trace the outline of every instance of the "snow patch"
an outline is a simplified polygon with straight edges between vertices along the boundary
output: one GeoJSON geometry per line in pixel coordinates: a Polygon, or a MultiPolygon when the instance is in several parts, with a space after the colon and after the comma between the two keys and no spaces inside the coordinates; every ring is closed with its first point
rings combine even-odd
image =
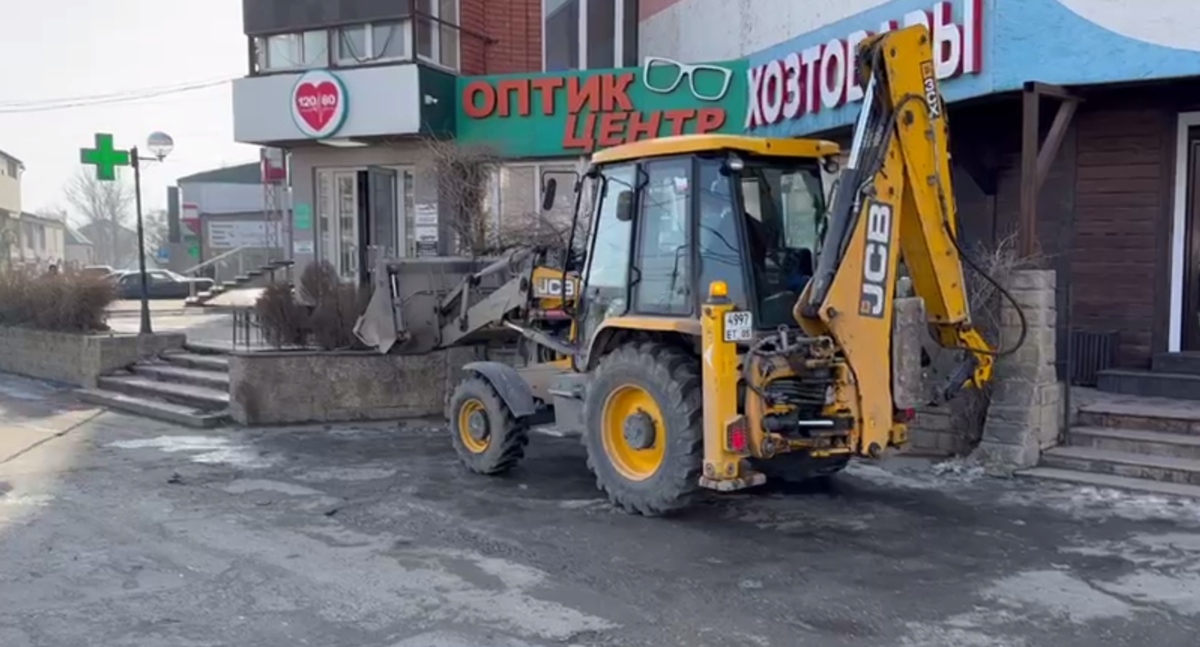
{"type": "Polygon", "coordinates": [[[43,507],[54,501],[55,497],[51,495],[39,494],[15,494],[10,492],[0,496],[0,506],[27,507],[43,507]]]}
{"type": "Polygon", "coordinates": [[[1099,591],[1088,583],[1060,570],[1040,570],[1022,572],[996,581],[982,592],[983,596],[1000,604],[1025,611],[1031,616],[1041,612],[1063,617],[1080,624],[1103,619],[1127,617],[1134,611],[1128,604],[1117,598],[1099,591]]]}
{"type": "Polygon", "coordinates": [[[1165,520],[1189,523],[1194,526],[1200,524],[1200,501],[1196,500],[1090,486],[1062,485],[1040,482],[1035,489],[1025,489],[1006,492],[999,499],[1000,504],[1046,507],[1071,515],[1079,519],[1109,518],[1115,516],[1138,521],[1165,520]]]}
{"type": "Polygon", "coordinates": [[[108,446],[123,449],[158,449],[167,453],[192,452],[191,462],[206,464],[222,464],[245,468],[260,468],[269,466],[271,462],[258,455],[254,450],[248,447],[234,444],[227,438],[194,436],[161,436],[154,438],[111,442],[108,446]]]}

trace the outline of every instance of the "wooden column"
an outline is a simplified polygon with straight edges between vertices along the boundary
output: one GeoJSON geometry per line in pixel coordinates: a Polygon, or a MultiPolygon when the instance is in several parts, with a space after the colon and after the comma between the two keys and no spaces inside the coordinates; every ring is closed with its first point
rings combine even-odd
{"type": "Polygon", "coordinates": [[[1020,254],[1027,258],[1037,254],[1037,207],[1038,197],[1076,112],[1080,99],[1063,88],[1035,82],[1027,82],[1023,88],[1022,105],[1021,169],[1019,226],[1020,254]],[[1045,96],[1061,101],[1044,143],[1040,136],[1040,114],[1041,102],[1045,96]]]}

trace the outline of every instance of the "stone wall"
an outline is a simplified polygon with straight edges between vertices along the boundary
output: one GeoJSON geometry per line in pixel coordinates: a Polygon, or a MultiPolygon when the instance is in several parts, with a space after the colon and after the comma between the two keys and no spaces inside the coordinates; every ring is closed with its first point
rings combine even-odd
{"type": "Polygon", "coordinates": [[[373,351],[355,352],[285,351],[234,354],[230,361],[230,385],[231,415],[241,425],[263,425],[393,419],[411,417],[442,416],[450,393],[461,378],[463,365],[477,358],[473,348],[457,348],[420,355],[383,355],[373,351]]]}
{"type": "Polygon", "coordinates": [[[94,334],[63,333],[11,327],[0,327],[0,371],[93,388],[98,377],[132,365],[142,358],[156,355],[167,349],[182,348],[186,336],[179,333],[154,334],[147,336],[114,333],[94,334]]]}
{"type": "MultiPolygon", "coordinates": [[[[1022,307],[1028,323],[1027,337],[1022,345],[1014,354],[998,359],[982,441],[976,452],[990,474],[1011,475],[1013,471],[1036,465],[1042,451],[1057,443],[1062,421],[1062,398],[1056,370],[1056,314],[1055,272],[1050,270],[1023,270],[1015,273],[1007,286],[1015,301],[1022,307]]],[[[1001,348],[1009,348],[1016,343],[1021,331],[1018,314],[1010,303],[1004,302],[1001,313],[1001,348]]]]}

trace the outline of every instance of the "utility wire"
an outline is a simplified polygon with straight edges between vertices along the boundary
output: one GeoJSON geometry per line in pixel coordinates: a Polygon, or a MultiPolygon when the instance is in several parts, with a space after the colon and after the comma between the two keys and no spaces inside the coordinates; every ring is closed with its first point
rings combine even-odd
{"type": "Polygon", "coordinates": [[[75,108],[126,103],[211,88],[229,83],[232,79],[226,78],[217,80],[203,81],[171,86],[164,86],[108,94],[28,101],[18,101],[0,102],[0,113],[33,113],[75,108]]]}

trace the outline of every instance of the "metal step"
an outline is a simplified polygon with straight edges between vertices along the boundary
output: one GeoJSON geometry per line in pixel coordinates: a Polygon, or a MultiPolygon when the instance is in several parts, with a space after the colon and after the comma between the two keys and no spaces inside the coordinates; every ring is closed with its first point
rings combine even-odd
{"type": "Polygon", "coordinates": [[[134,375],[102,376],[98,381],[98,386],[102,389],[150,399],[157,399],[209,412],[223,410],[229,406],[229,395],[228,391],[190,385],[161,382],[134,375]]]}
{"type": "Polygon", "coordinates": [[[1043,453],[1040,466],[1045,467],[1152,480],[1154,481],[1200,485],[1200,460],[1148,455],[1104,450],[1087,447],[1066,446],[1053,448],[1043,453]]]}
{"type": "Polygon", "coordinates": [[[1108,427],[1078,427],[1070,430],[1068,434],[1070,446],[1136,454],[1200,460],[1200,434],[1177,434],[1164,432],[1108,427]]]}
{"type": "Polygon", "coordinates": [[[1122,369],[1112,369],[1099,372],[1098,389],[1103,392],[1158,397],[1196,401],[1200,399],[1200,376],[1184,373],[1172,373],[1122,369]]]}
{"type": "Polygon", "coordinates": [[[182,351],[165,352],[159,357],[166,363],[175,366],[205,370],[227,372],[229,368],[229,360],[227,356],[212,354],[205,354],[182,351]]]}
{"type": "Polygon", "coordinates": [[[1200,486],[1156,481],[1105,474],[1101,474],[1046,467],[1036,467],[1017,472],[1016,476],[1024,478],[1033,478],[1082,485],[1172,496],[1186,497],[1200,499],[1200,486]]]}
{"type": "Polygon", "coordinates": [[[132,366],[131,370],[134,374],[162,382],[191,385],[227,391],[229,387],[229,373],[216,371],[181,367],[162,364],[139,363],[132,366]]]}
{"type": "Polygon", "coordinates": [[[102,406],[107,408],[184,426],[207,429],[217,427],[228,423],[231,419],[226,412],[211,412],[199,411],[190,407],[103,389],[83,389],[76,392],[81,401],[102,406]]]}

